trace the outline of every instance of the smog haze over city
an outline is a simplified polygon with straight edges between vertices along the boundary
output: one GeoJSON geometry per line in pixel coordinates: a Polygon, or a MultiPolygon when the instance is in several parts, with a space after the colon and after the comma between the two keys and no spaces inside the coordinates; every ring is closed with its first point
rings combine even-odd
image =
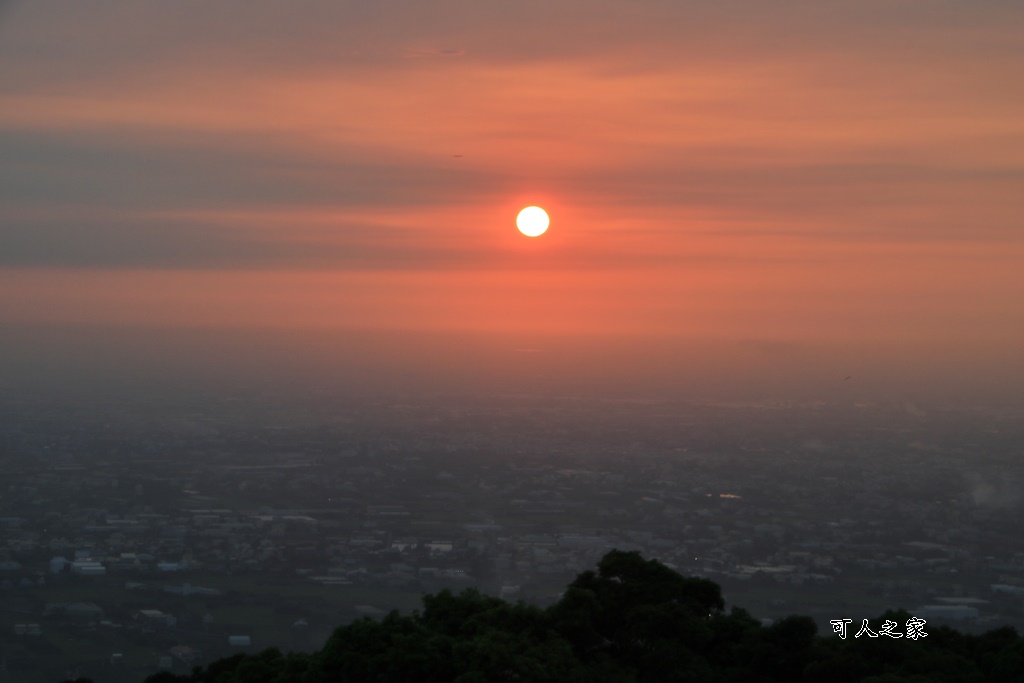
{"type": "Polygon", "coordinates": [[[82,676],[118,683],[268,647],[312,651],[352,619],[417,608],[421,594],[475,587],[488,594],[546,606],[609,549],[636,550],[686,575],[708,577],[764,624],[793,613],[812,615],[825,634],[832,618],[864,619],[900,607],[970,631],[1024,623],[1024,548],[1017,526],[1024,500],[1024,89],[1024,4],[943,0],[434,2],[382,1],[66,2],[0,2],[0,599],[0,683],[82,676]],[[518,211],[536,205],[551,217],[543,235],[516,230],[518,211]]]}

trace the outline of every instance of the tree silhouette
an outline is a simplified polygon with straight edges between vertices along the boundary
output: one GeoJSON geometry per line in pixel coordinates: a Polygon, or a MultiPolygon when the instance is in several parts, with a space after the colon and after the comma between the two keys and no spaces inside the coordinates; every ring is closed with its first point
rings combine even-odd
{"type": "MultiPolygon", "coordinates": [[[[579,574],[557,603],[546,609],[521,603],[512,604],[470,588],[457,595],[447,590],[423,597],[423,611],[404,616],[394,611],[379,621],[363,618],[335,630],[321,650],[310,654],[282,653],[276,649],[218,660],[186,677],[163,672],[147,678],[145,683],[402,683],[489,683],[495,681],[542,683],[792,683],[1023,683],[1024,640],[1010,627],[971,637],[948,628],[929,628],[926,639],[818,636],[814,620],[804,616],[789,616],[766,628],[738,607],[726,613],[719,585],[705,579],[684,577],[659,562],[642,558],[638,552],[611,551],[602,558],[595,570],[579,574]]],[[[886,620],[903,625],[910,616],[907,612],[887,612],[869,624],[876,633],[886,620]]]]}

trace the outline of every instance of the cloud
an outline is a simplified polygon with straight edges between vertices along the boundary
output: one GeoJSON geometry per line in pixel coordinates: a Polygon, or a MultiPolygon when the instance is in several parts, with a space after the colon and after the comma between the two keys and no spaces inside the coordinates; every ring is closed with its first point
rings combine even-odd
{"type": "Polygon", "coordinates": [[[407,57],[415,58],[430,57],[457,57],[467,55],[465,50],[450,48],[406,48],[405,53],[407,57]]]}

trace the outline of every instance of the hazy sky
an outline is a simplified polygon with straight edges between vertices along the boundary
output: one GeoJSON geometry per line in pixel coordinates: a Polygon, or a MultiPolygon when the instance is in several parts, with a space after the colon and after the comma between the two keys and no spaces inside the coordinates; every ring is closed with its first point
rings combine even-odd
{"type": "MultiPolygon", "coordinates": [[[[1008,390],[1020,383],[1024,326],[1024,3],[1014,0],[699,1],[671,0],[504,2],[35,0],[0,4],[0,327],[7,330],[3,369],[88,366],[100,356],[75,354],[82,340],[98,333],[120,349],[173,334],[244,336],[246,347],[372,335],[442,335],[434,351],[366,343],[358,364],[392,368],[456,367],[477,338],[509,353],[517,368],[557,346],[563,360],[579,352],[574,372],[623,374],[642,349],[659,348],[658,369],[707,365],[712,349],[737,348],[769,378],[813,349],[831,349],[848,364],[825,375],[891,372],[932,357],[928,372],[975,375],[1008,390]],[[546,207],[553,220],[548,235],[530,240],[515,232],[515,212],[530,203],[546,207]],[[887,362],[863,365],[871,353],[887,362]]],[[[223,350],[203,359],[203,343],[153,347],[153,357],[199,368],[227,355],[223,350]]],[[[311,365],[345,365],[321,347],[311,365]]]]}

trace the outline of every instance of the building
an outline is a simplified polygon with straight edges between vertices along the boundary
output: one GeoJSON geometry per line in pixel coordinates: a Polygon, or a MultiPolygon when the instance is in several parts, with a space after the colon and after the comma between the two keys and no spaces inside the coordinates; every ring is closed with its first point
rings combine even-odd
{"type": "Polygon", "coordinates": [[[230,647],[243,648],[249,648],[252,644],[250,635],[232,635],[228,637],[228,644],[230,647]]]}

